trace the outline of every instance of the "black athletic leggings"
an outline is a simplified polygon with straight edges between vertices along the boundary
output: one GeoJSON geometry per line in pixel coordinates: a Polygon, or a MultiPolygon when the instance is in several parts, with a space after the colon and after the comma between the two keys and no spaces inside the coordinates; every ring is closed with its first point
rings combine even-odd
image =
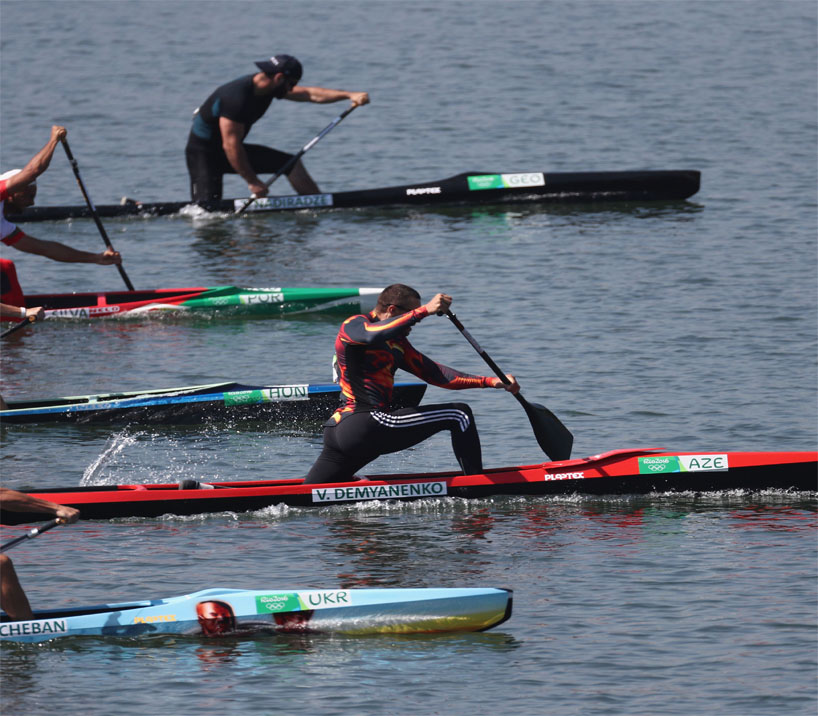
{"type": "Polygon", "coordinates": [[[403,408],[387,411],[358,412],[346,416],[337,424],[324,426],[324,448],[306,478],[305,483],[326,483],[347,481],[361,468],[381,455],[399,451],[415,445],[443,430],[451,431],[453,451],[465,475],[482,473],[482,460],[480,443],[472,412],[466,403],[448,403],[403,408]]]}
{"type": "MultiPolygon", "coordinates": [[[[227,173],[236,174],[222,150],[214,151],[197,146],[195,142],[189,142],[185,151],[190,180],[192,201],[207,209],[213,210],[217,208],[223,194],[223,175],[227,173]]],[[[293,155],[260,145],[244,144],[245,149],[252,167],[256,174],[275,174],[293,155]]]]}

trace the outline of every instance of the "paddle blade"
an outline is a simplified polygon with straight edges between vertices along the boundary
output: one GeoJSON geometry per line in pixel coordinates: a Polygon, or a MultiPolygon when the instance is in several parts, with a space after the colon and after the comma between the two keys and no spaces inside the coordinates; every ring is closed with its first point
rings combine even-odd
{"type": "Polygon", "coordinates": [[[542,450],[554,461],[566,460],[570,458],[573,442],[573,435],[551,411],[543,405],[528,402],[518,394],[516,396],[526,412],[537,440],[542,450]]]}
{"type": "MultiPolygon", "coordinates": [[[[570,458],[573,441],[573,436],[555,415],[543,405],[528,403],[519,392],[513,395],[526,411],[536,438],[542,450],[554,461],[566,460],[570,458]]],[[[500,368],[482,348],[453,313],[448,309],[444,312],[447,316],[500,379],[504,383],[508,385],[510,381],[500,368]]]]}

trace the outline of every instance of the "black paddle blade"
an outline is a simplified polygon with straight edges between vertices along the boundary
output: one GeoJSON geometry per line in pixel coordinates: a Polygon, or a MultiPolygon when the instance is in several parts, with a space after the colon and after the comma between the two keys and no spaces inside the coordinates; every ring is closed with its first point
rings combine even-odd
{"type": "MultiPolygon", "coordinates": [[[[570,457],[574,437],[555,415],[543,405],[529,403],[517,392],[514,396],[523,407],[527,414],[536,438],[542,450],[554,461],[568,460],[570,457]]],[[[445,312],[448,317],[505,385],[511,384],[509,380],[499,367],[482,348],[453,313],[447,309],[445,312]]]]}
{"type": "Polygon", "coordinates": [[[570,458],[573,442],[573,435],[549,409],[542,405],[528,402],[518,394],[516,396],[527,414],[536,438],[542,450],[554,461],[566,460],[570,458]]]}

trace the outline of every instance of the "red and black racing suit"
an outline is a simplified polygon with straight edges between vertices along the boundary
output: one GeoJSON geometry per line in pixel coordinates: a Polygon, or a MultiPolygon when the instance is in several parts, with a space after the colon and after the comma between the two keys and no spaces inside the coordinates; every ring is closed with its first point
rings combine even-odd
{"type": "Polygon", "coordinates": [[[481,448],[471,409],[464,403],[435,404],[409,408],[391,409],[394,375],[399,367],[434,385],[449,389],[483,388],[492,385],[492,378],[465,374],[435,362],[415,349],[406,338],[407,329],[429,314],[424,306],[390,319],[378,321],[373,313],[351,317],[342,324],[335,342],[341,389],[346,401],[324,425],[324,448],[306,478],[305,483],[343,482],[351,479],[356,471],[381,455],[406,449],[443,430],[451,431],[453,451],[465,474],[482,473],[481,448]]]}

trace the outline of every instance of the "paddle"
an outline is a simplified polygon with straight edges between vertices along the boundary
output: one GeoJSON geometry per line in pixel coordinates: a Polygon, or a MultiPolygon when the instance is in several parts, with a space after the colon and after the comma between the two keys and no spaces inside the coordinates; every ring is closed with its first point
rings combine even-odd
{"type": "MultiPolygon", "coordinates": [[[[566,460],[570,458],[573,441],[573,436],[555,415],[543,405],[528,402],[517,392],[514,396],[523,407],[528,417],[537,440],[543,451],[554,461],[566,460]]],[[[503,382],[508,385],[510,382],[504,373],[465,328],[452,311],[446,310],[447,316],[503,382]]]]}
{"type": "MultiPolygon", "coordinates": [[[[358,106],[359,105],[352,105],[337,117],[325,128],[301,149],[300,151],[284,164],[272,178],[265,182],[265,186],[269,188],[279,177],[287,172],[302,156],[358,106]]],[[[239,210],[235,212],[235,216],[241,215],[258,197],[252,195],[239,210]]]]}
{"type": "Polygon", "coordinates": [[[28,539],[32,539],[45,532],[63,523],[63,520],[59,518],[55,518],[42,526],[33,528],[23,535],[7,542],[0,546],[0,552],[4,552],[7,550],[28,539]]]}
{"type": "MultiPolygon", "coordinates": [[[[61,141],[78,183],[85,200],[104,242],[108,248],[113,248],[109,238],[103,225],[96,209],[89,195],[79,172],[78,164],[71,151],[66,138],[63,138],[61,141]]],[[[129,291],[133,291],[134,287],[121,264],[117,268],[129,291]]]]}
{"type": "Polygon", "coordinates": [[[13,334],[21,329],[26,326],[36,321],[36,316],[30,315],[2,333],[0,334],[0,338],[5,338],[13,334]]]}

